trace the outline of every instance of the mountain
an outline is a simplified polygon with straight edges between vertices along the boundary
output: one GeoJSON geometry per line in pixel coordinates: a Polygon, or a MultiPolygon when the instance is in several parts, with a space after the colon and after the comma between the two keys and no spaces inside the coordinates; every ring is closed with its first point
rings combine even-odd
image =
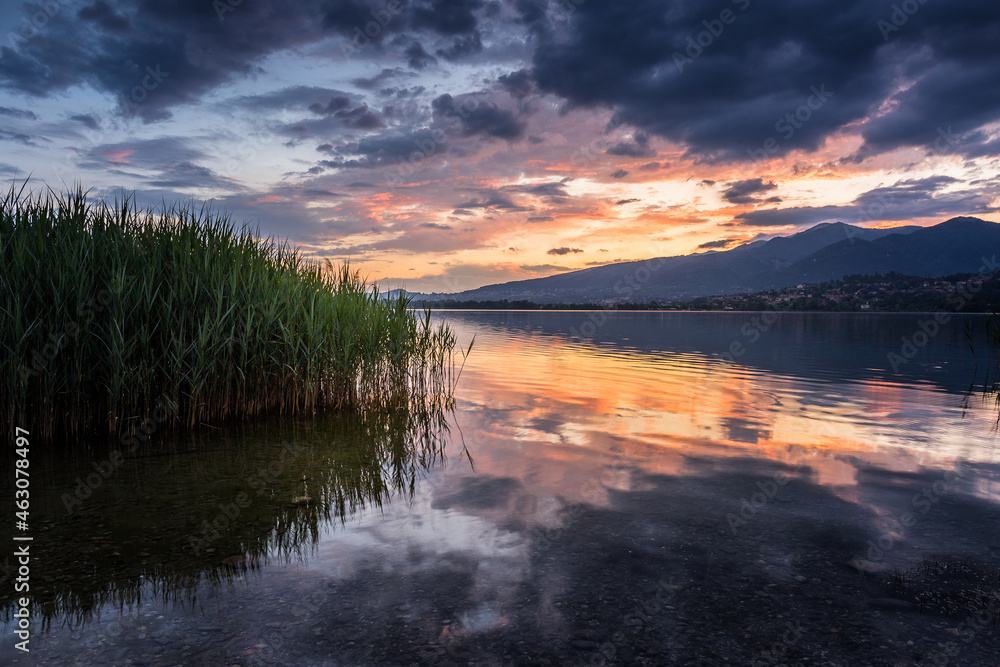
{"type": "Polygon", "coordinates": [[[797,262],[779,274],[761,278],[781,282],[790,277],[798,281],[811,283],[840,278],[844,275],[898,272],[906,275],[941,276],[953,273],[977,271],[986,258],[1000,250],[1000,225],[972,217],[960,217],[901,236],[892,235],[871,241],[858,239],[853,243],[843,241],[829,246],[797,262]]]}
{"type": "Polygon", "coordinates": [[[866,229],[839,222],[821,224],[791,236],[752,242],[730,250],[607,265],[542,278],[491,285],[454,294],[414,295],[427,300],[529,300],[538,303],[575,303],[612,301],[684,300],[705,296],[754,292],[842,278],[846,275],[897,272],[907,275],[939,276],[980,270],[983,256],[1000,250],[1000,224],[962,216],[931,227],[906,226],[889,229],[866,229]]]}

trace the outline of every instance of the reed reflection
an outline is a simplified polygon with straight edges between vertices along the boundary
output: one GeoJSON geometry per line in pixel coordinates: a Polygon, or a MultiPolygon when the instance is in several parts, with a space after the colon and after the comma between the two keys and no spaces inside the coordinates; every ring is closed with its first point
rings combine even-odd
{"type": "MultiPolygon", "coordinates": [[[[450,430],[447,406],[438,401],[394,409],[269,425],[254,432],[232,432],[206,439],[188,451],[159,452],[152,449],[123,463],[107,481],[67,512],[66,502],[73,480],[94,472],[85,465],[35,483],[50,492],[36,503],[31,590],[34,617],[46,630],[53,621],[74,627],[89,623],[107,605],[122,610],[152,601],[185,605],[196,604],[199,593],[237,584],[267,564],[296,562],[307,556],[330,527],[349,522],[353,514],[411,497],[418,479],[428,470],[443,463],[450,430]]],[[[13,586],[5,586],[0,596],[6,622],[10,620],[15,596],[13,586]]]]}

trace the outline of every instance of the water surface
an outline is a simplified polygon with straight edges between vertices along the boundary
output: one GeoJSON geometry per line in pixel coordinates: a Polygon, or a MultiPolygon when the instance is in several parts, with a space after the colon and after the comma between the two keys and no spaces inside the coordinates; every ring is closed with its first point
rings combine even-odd
{"type": "Polygon", "coordinates": [[[157,441],[128,459],[69,512],[65,496],[103,460],[101,451],[33,460],[33,586],[37,626],[30,657],[15,651],[7,623],[0,659],[16,664],[553,664],[993,664],[998,647],[996,623],[1000,553],[1000,472],[995,403],[968,392],[977,369],[959,318],[934,330],[931,315],[519,312],[446,312],[461,340],[477,339],[458,384],[455,412],[336,417],[209,432],[181,440],[157,441]]]}

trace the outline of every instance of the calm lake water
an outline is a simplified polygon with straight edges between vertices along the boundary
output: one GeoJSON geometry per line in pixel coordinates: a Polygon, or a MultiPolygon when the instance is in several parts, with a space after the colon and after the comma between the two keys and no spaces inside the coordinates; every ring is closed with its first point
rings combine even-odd
{"type": "MultiPolygon", "coordinates": [[[[1000,454],[995,401],[968,392],[978,370],[959,318],[935,329],[932,315],[518,312],[446,312],[461,341],[476,340],[458,384],[455,411],[273,423],[151,443],[112,467],[106,450],[69,455],[32,450],[31,585],[35,597],[30,655],[14,650],[14,625],[4,623],[0,662],[7,664],[209,665],[614,664],[750,664],[993,665],[1000,654],[1000,454]]],[[[8,556],[0,598],[12,614],[12,557],[8,556]]],[[[13,507],[12,480],[5,479],[0,502],[13,507]]],[[[10,545],[10,518],[0,538],[10,545]]]]}

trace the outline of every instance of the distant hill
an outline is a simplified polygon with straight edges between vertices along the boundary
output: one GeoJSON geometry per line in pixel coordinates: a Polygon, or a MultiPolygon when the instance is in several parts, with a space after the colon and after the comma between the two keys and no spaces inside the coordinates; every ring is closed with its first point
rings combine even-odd
{"type": "MultiPolygon", "coordinates": [[[[897,273],[856,275],[847,276],[843,279],[747,294],[715,295],[679,302],[673,301],[621,302],[613,304],[573,303],[538,304],[530,301],[459,301],[448,299],[433,302],[436,309],[483,310],[608,310],[765,311],[892,312],[938,312],[995,313],[1000,307],[1000,272],[973,272],[942,276],[908,276],[897,273]]],[[[416,306],[426,305],[424,301],[413,301],[416,306]]]]}
{"type": "Polygon", "coordinates": [[[749,293],[840,279],[847,275],[897,272],[904,275],[937,276],[978,271],[984,257],[1000,253],[1000,224],[969,217],[958,217],[931,227],[908,226],[890,229],[866,229],[842,223],[823,223],[795,235],[754,242],[726,251],[654,259],[650,261],[618,263],[541,278],[487,286],[455,294],[417,295],[425,300],[526,300],[538,303],[593,303],[609,301],[681,301],[705,296],[749,293]],[[642,282],[647,267],[659,266],[642,282]]]}
{"type": "Polygon", "coordinates": [[[904,235],[891,235],[873,240],[842,241],[827,247],[797,262],[785,271],[761,278],[767,280],[784,281],[786,277],[802,282],[820,282],[853,274],[870,274],[896,272],[906,275],[937,276],[976,271],[984,258],[1000,251],[1000,224],[969,217],[960,217],[904,235]]]}

